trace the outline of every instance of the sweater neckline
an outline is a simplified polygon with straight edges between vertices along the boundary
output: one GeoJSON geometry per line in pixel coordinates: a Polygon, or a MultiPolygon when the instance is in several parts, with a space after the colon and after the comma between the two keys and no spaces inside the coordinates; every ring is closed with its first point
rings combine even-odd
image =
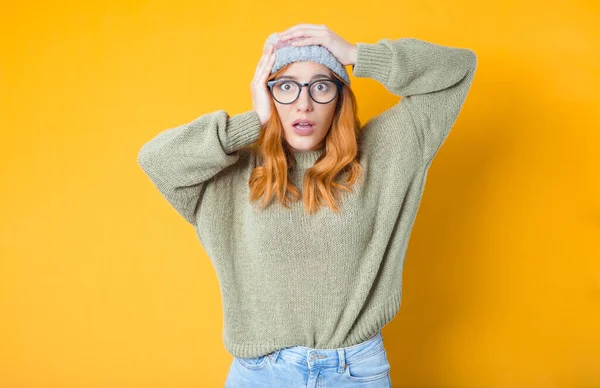
{"type": "Polygon", "coordinates": [[[303,170],[307,169],[313,166],[314,162],[326,151],[324,146],[318,149],[309,151],[300,151],[292,152],[294,158],[296,162],[296,168],[303,170]]]}

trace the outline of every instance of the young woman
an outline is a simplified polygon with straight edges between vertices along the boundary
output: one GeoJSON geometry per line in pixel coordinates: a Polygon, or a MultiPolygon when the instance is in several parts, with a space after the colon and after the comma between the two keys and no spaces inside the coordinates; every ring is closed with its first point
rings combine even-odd
{"type": "Polygon", "coordinates": [[[223,343],[233,357],[225,387],[391,387],[390,368],[380,330],[397,314],[401,303],[404,258],[430,164],[452,128],[472,84],[477,61],[473,50],[439,45],[414,38],[382,39],[375,43],[349,43],[322,25],[301,24],[269,37],[251,84],[253,109],[231,117],[224,109],[202,115],[190,122],[161,132],[141,147],[138,158],[140,166],[173,208],[193,226],[215,269],[220,285],[224,315],[223,343]],[[361,126],[356,114],[356,103],[345,66],[351,65],[354,77],[371,77],[402,98],[399,102],[361,126]]]}

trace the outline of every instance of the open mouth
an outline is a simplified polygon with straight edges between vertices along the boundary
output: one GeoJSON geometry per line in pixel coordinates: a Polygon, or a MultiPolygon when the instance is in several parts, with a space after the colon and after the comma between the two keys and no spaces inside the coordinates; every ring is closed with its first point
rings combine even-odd
{"type": "Polygon", "coordinates": [[[295,132],[301,135],[306,135],[310,134],[314,131],[315,127],[315,125],[313,125],[305,123],[298,123],[291,126],[293,127],[295,132]]]}

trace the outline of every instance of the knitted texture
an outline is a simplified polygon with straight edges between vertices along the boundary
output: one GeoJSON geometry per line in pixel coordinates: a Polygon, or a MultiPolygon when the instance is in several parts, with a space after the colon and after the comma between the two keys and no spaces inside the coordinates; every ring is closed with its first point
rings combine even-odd
{"type": "Polygon", "coordinates": [[[274,45],[275,60],[272,67],[271,75],[289,63],[307,61],[319,63],[329,68],[340,77],[350,86],[351,82],[346,69],[326,47],[318,45],[291,46],[292,42],[301,41],[304,37],[297,37],[282,41],[278,41],[278,33],[273,33],[267,39],[264,45],[265,49],[270,44],[274,45]]]}
{"type": "MultiPolygon", "coordinates": [[[[257,162],[248,146],[257,140],[261,129],[259,115],[253,110],[230,116],[224,109],[204,114],[187,123],[161,131],[143,145],[138,154],[138,162],[153,184],[180,215],[192,225],[216,272],[221,291],[224,323],[222,338],[228,353],[238,357],[259,357],[281,348],[299,345],[316,348],[336,348],[354,345],[369,339],[391,321],[400,308],[405,255],[431,162],[453,126],[473,81],[477,62],[476,54],[469,49],[444,46],[412,38],[382,39],[375,43],[357,43],[357,59],[352,68],[353,76],[374,78],[391,92],[402,97],[399,102],[366,122],[359,133],[360,162],[366,173],[350,192],[342,194],[340,214],[324,206],[315,215],[307,215],[300,200],[287,209],[276,200],[263,210],[249,200],[248,179],[257,162]]],[[[293,152],[297,164],[290,169],[290,179],[301,191],[304,174],[324,151],[322,150],[293,152]]]]}

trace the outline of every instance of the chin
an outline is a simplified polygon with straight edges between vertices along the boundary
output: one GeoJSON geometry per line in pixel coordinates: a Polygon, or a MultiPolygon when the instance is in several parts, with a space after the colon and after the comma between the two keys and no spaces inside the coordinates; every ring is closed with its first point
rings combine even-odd
{"type": "Polygon", "coordinates": [[[288,145],[293,149],[291,150],[302,151],[306,151],[310,150],[316,146],[317,142],[309,140],[310,139],[303,139],[303,141],[296,141],[290,142],[286,140],[288,145]]]}

